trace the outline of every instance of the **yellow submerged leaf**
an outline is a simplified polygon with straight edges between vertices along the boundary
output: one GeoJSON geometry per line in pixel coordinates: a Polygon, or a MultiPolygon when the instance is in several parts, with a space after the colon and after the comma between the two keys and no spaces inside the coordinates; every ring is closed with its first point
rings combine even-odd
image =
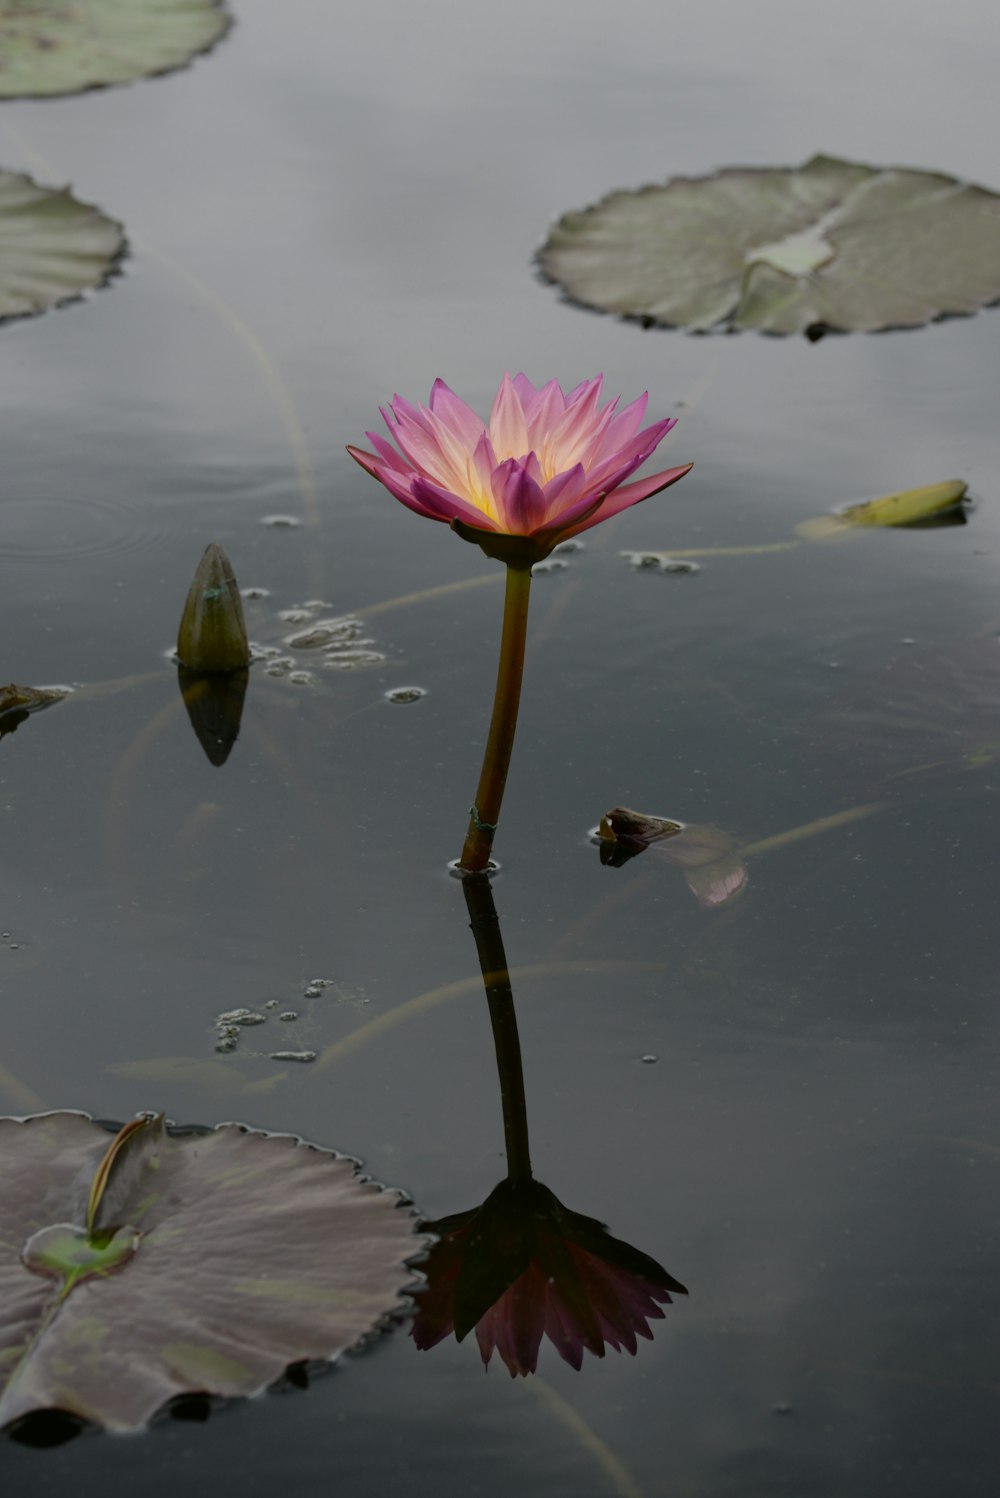
{"type": "Polygon", "coordinates": [[[917,525],[940,519],[960,508],[967,494],[967,483],[959,480],[949,480],[894,493],[871,500],[846,505],[832,515],[809,520],[796,527],[797,534],[804,540],[824,540],[844,535],[850,526],[899,527],[917,525]]]}

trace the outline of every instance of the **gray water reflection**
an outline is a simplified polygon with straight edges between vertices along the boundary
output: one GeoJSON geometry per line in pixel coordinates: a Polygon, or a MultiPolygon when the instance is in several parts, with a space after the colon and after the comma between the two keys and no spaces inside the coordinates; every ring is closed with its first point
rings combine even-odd
{"type": "Polygon", "coordinates": [[[123,1444],[90,1437],[54,1453],[0,1450],[5,1489],[42,1494],[217,1489],[388,1492],[603,1492],[917,1495],[992,1491],[997,1239],[993,862],[996,833],[991,637],[996,628],[997,313],[901,336],[799,342],[654,336],[566,308],[528,267],[551,216],[611,189],[738,160],[787,163],[821,149],[942,169],[995,187],[994,9],[957,0],[944,22],[906,6],[736,4],[508,6],[500,19],[444,3],[370,11],[241,0],[233,38],[189,74],[85,99],[3,107],[3,163],[63,182],[128,222],[136,250],[122,282],[86,303],[0,332],[4,451],[0,546],[6,682],[83,684],[70,701],[21,725],[0,748],[0,983],[5,1108],[23,1097],[120,1116],[154,1103],[182,1120],[240,1116],[359,1153],[376,1176],[408,1187],[429,1217],[475,1200],[502,1169],[488,1046],[473,986],[386,1029],[324,1070],[213,1052],[217,1013],[274,999],[293,1010],[316,973],[335,979],[300,1046],[324,1051],[411,999],[477,977],[463,941],[461,891],[447,878],[488,713],[502,578],[374,615],[384,668],[325,675],[312,691],[252,670],[239,742],[220,771],[194,740],[166,659],[193,553],[215,538],[269,598],[246,604],[251,638],[267,638],[277,610],[321,598],[340,616],[487,573],[468,548],[398,511],[341,453],[392,389],[416,396],[439,374],[481,408],[505,367],[571,382],[596,372],[681,418],[670,449],[698,465],[682,487],[596,533],[565,570],[538,581],[519,742],[507,794],[498,898],[514,967],[574,961],[574,972],[517,980],[537,1164],[567,1202],[593,1204],[623,1237],[698,1266],[698,1292],[642,1356],[567,1369],[543,1352],[539,1376],[603,1444],[589,1447],[560,1407],[444,1343],[420,1363],[407,1337],[391,1337],[313,1387],[123,1444]],[[616,802],[719,827],[749,845],[873,799],[888,807],[852,827],[749,857],[746,894],[708,911],[667,867],[602,868],[586,832],[616,802]],[[982,499],[967,527],[702,558],[697,577],[634,574],[617,552],[772,545],[837,504],[955,475],[982,499]],[[219,1062],[222,1070],[136,1077],[129,1064],[167,1058],[219,1062]],[[382,694],[412,679],[428,697],[404,714],[382,694]]]}

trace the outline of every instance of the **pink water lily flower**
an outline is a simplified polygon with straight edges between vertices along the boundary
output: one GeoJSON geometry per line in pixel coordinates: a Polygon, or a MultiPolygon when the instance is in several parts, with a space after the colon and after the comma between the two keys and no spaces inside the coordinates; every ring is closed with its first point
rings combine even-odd
{"type": "Polygon", "coordinates": [[[414,405],[397,395],[382,414],[396,447],[377,434],[367,433],[375,452],[349,446],[350,455],[410,509],[423,516],[450,524],[463,538],[477,542],[488,555],[523,567],[543,558],[560,543],[656,493],[685,476],[691,463],[627,483],[676,422],[668,417],[641,430],[648,399],[646,393],[619,411],[617,398],[601,406],[603,375],[584,382],[565,395],[555,379],[537,389],[525,375],[504,376],[487,424],[439,378],[433,385],[429,406],[414,405]]]}

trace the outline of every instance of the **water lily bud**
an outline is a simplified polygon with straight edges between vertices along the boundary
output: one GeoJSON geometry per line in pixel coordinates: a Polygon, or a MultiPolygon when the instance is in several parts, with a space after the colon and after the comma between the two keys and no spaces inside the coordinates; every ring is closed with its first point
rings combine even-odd
{"type": "Polygon", "coordinates": [[[224,550],[215,542],[206,548],[199,564],[185,603],[177,639],[177,654],[181,663],[190,670],[205,673],[230,672],[247,669],[251,659],[241,599],[232,566],[224,550]]]}

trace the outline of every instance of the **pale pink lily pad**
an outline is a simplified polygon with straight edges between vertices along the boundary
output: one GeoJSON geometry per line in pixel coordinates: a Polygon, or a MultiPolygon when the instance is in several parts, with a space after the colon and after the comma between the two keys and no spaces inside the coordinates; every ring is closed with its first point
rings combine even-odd
{"type": "Polygon", "coordinates": [[[261,1133],[230,1123],[205,1132],[167,1132],[159,1118],[133,1136],[115,1161],[87,1229],[91,1183],[109,1147],[110,1134],[82,1113],[58,1112],[24,1119],[0,1118],[0,1427],[38,1410],[59,1409],[118,1432],[139,1429],[169,1400],[181,1394],[250,1395],[264,1390],[291,1362],[329,1360],[355,1345],[401,1307],[411,1277],[406,1261],[423,1247],[402,1197],[361,1178],[355,1162],[304,1143],[294,1136],[261,1133]]]}

